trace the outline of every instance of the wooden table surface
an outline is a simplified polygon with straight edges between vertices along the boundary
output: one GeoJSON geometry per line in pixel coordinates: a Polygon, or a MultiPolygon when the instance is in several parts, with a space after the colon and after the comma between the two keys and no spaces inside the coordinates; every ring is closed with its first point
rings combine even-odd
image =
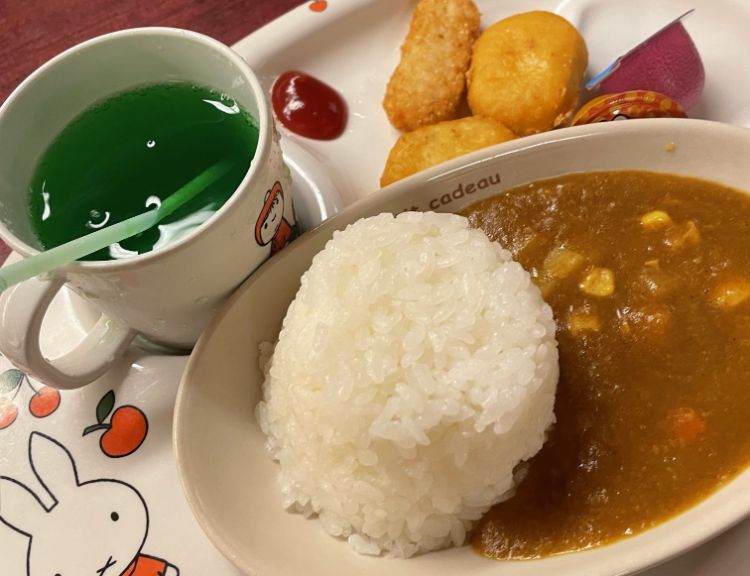
{"type": "MultiPolygon", "coordinates": [[[[0,0],[0,103],[30,73],[41,64],[62,51],[84,40],[106,33],[122,29],[145,26],[166,26],[190,29],[212,36],[230,45],[306,0],[0,0]]],[[[0,240],[0,263],[7,257],[7,249],[0,240]]],[[[0,142],[0,154],[5,144],[0,142]]]]}

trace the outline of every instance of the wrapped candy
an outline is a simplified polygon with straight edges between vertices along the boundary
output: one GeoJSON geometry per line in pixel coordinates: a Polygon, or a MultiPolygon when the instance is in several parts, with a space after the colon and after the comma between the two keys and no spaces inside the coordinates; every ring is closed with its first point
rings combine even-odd
{"type": "Polygon", "coordinates": [[[680,105],[674,100],[662,94],[656,92],[644,90],[635,90],[621,93],[602,95],[588,102],[578,111],[572,121],[572,125],[588,124],[597,122],[641,118],[653,118],[666,117],[685,118],[686,114],[680,105]]]}

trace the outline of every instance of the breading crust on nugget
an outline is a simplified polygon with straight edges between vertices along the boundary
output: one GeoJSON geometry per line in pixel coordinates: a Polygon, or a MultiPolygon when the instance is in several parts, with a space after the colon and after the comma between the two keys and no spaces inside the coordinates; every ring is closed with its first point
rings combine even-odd
{"type": "Polygon", "coordinates": [[[465,88],[466,74],[470,65],[473,44],[479,34],[480,14],[473,0],[420,0],[415,10],[409,31],[401,50],[401,59],[388,84],[383,106],[392,124],[401,131],[411,131],[419,127],[454,118],[465,88]]]}
{"type": "Polygon", "coordinates": [[[426,126],[402,135],[391,150],[381,180],[381,186],[385,186],[410,175],[450,159],[482,148],[513,139],[515,135],[498,120],[474,116],[426,126]]]}
{"type": "Polygon", "coordinates": [[[515,15],[495,23],[483,32],[475,44],[472,64],[468,79],[468,101],[473,113],[496,118],[520,136],[545,131],[564,124],[574,112],[579,97],[580,87],[587,64],[588,56],[585,42],[574,26],[565,19],[550,12],[535,11],[515,15]]]}

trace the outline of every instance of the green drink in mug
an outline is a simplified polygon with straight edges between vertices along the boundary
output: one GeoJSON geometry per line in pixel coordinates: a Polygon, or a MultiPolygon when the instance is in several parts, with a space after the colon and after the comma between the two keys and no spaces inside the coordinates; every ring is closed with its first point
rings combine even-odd
{"type": "Polygon", "coordinates": [[[261,263],[290,240],[296,224],[291,201],[289,170],[284,165],[269,105],[260,84],[245,62],[226,46],[200,34],[168,28],[143,28],[112,33],[80,44],[47,63],[23,82],[0,108],[0,236],[17,252],[26,257],[103,225],[107,225],[156,203],[222,157],[234,158],[233,170],[156,229],[94,255],[94,260],[73,263],[48,278],[30,280],[9,289],[0,296],[0,349],[12,362],[54,387],[73,388],[94,380],[111,366],[136,334],[173,348],[190,349],[222,301],[261,263]],[[101,318],[82,342],[61,359],[45,359],[39,347],[41,324],[50,301],[65,283],[101,310],[101,318]],[[79,123],[91,112],[124,111],[134,97],[141,116],[126,122],[79,123]],[[97,124],[99,145],[86,141],[80,156],[64,140],[82,139],[97,124]],[[126,150],[112,153],[124,160],[112,163],[107,153],[120,138],[126,150]],[[214,122],[192,134],[185,126],[191,122],[214,122]],[[145,169],[127,165],[135,157],[145,169]],[[173,137],[181,127],[185,138],[173,137]],[[85,185],[76,194],[77,179],[85,185]],[[137,185],[128,187],[129,175],[137,185]]]}

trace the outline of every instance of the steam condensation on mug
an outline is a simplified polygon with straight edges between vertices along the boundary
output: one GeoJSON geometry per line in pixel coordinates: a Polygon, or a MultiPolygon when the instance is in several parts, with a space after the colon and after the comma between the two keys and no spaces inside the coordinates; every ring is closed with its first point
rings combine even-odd
{"type": "Polygon", "coordinates": [[[209,88],[178,82],[142,86],[112,96],[90,107],[64,128],[41,157],[29,187],[29,217],[41,248],[48,249],[159,206],[162,200],[196,175],[222,158],[232,158],[233,166],[229,173],[159,224],[133,237],[87,256],[85,260],[105,260],[127,258],[161,248],[187,234],[211,217],[237,189],[248,169],[258,145],[259,133],[257,122],[233,100],[209,88]]]}

